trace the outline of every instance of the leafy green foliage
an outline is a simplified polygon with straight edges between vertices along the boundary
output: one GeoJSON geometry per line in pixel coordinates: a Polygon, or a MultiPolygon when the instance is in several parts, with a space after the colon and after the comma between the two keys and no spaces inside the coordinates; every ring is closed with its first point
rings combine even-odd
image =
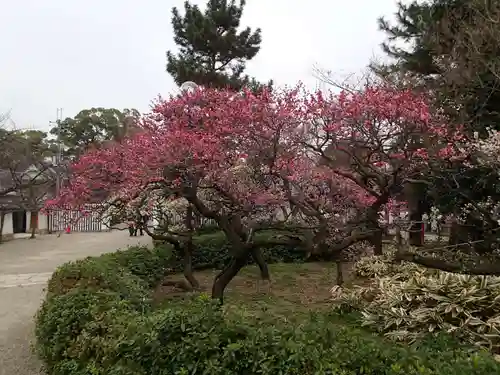
{"type": "Polygon", "coordinates": [[[172,260],[172,254],[169,247],[157,247],[153,249],[140,246],[133,246],[135,247],[130,247],[125,250],[120,250],[116,252],[104,255],[103,257],[108,258],[128,270],[133,275],[140,278],[147,283],[149,287],[155,287],[165,276],[165,274],[169,271],[172,260]]]}
{"type": "Polygon", "coordinates": [[[398,263],[394,261],[395,249],[388,248],[383,255],[376,255],[361,257],[354,265],[354,271],[357,276],[364,278],[376,278],[390,276],[401,279],[409,278],[414,272],[421,271],[423,268],[413,263],[406,262],[398,263]]]}
{"type": "Polygon", "coordinates": [[[36,317],[36,350],[50,375],[119,374],[123,375],[170,374],[341,374],[345,375],[368,374],[378,375],[415,374],[440,374],[473,373],[479,375],[494,374],[500,370],[500,366],[487,355],[464,349],[455,342],[440,337],[406,348],[372,335],[349,324],[343,325],[338,316],[320,314],[306,315],[303,321],[295,322],[270,320],[265,317],[252,317],[241,308],[224,310],[206,295],[175,301],[159,310],[152,309],[147,296],[149,289],[165,270],[164,265],[170,253],[164,250],[135,247],[130,249],[66,264],[57,270],[50,281],[48,295],[36,317]]]}
{"type": "Polygon", "coordinates": [[[169,247],[159,247],[152,249],[141,246],[134,246],[126,249],[104,254],[98,257],[89,257],[73,262],[69,262],[59,267],[54,273],[48,283],[48,296],[65,294],[75,288],[83,288],[97,290],[107,290],[117,293],[120,297],[135,300],[141,300],[149,294],[149,289],[157,285],[170,270],[169,265],[172,261],[172,255],[169,247]]]}
{"type": "Polygon", "coordinates": [[[137,276],[135,276],[125,268],[120,266],[106,255],[99,257],[90,257],[73,262],[69,262],[59,267],[54,273],[48,283],[48,293],[49,297],[65,294],[76,288],[83,288],[91,290],[104,290],[116,293],[119,297],[129,299],[135,301],[140,301],[147,294],[147,284],[137,276]]]}
{"type": "MultiPolygon", "coordinates": [[[[220,269],[231,260],[231,246],[222,232],[218,231],[212,233],[202,234],[193,238],[195,248],[193,252],[193,265],[194,269],[220,269]]],[[[270,245],[262,248],[263,255],[268,263],[276,263],[281,262],[285,263],[302,262],[306,260],[306,251],[296,246],[270,245]]],[[[172,266],[176,271],[182,270],[183,254],[174,253],[175,260],[172,266]]],[[[273,233],[261,233],[256,236],[257,240],[263,241],[267,238],[273,235],[273,233]]],[[[158,248],[170,249],[170,245],[156,242],[158,248]]],[[[247,264],[253,264],[253,259],[249,258],[247,264]]]]}
{"type": "Polygon", "coordinates": [[[238,5],[234,0],[209,0],[203,13],[197,5],[191,5],[187,0],[184,4],[185,15],[181,16],[177,8],[172,8],[172,23],[175,36],[174,40],[180,50],[177,56],[171,51],[167,51],[167,64],[166,69],[178,86],[187,81],[193,81],[203,86],[210,87],[225,88],[229,87],[238,90],[245,86],[257,90],[261,85],[255,80],[243,74],[246,62],[254,58],[259,51],[261,40],[260,28],[253,31],[247,27],[239,32],[240,22],[245,4],[245,0],[240,0],[238,5]]]}
{"type": "Polygon", "coordinates": [[[98,146],[105,141],[112,140],[119,140],[133,131],[140,115],[138,111],[134,109],[124,109],[123,111],[113,108],[91,108],[80,111],[74,118],[67,118],[61,121],[54,127],[50,131],[51,134],[59,138],[67,148],[65,153],[70,156],[78,155],[91,146],[98,146]]]}
{"type": "Polygon", "coordinates": [[[344,290],[336,295],[335,308],[342,310],[358,309],[362,312],[361,320],[363,324],[383,333],[387,336],[398,340],[413,341],[430,333],[439,332],[451,333],[471,344],[485,347],[496,352],[500,351],[500,278],[496,277],[472,276],[455,274],[425,269],[414,265],[404,263],[400,265],[390,264],[390,256],[374,258],[374,257],[362,259],[355,267],[357,273],[374,278],[371,284],[344,290]]]}
{"type": "Polygon", "coordinates": [[[500,365],[484,353],[470,352],[443,337],[411,347],[405,347],[394,344],[355,328],[333,324],[330,317],[322,315],[312,315],[300,325],[252,320],[242,316],[229,318],[225,312],[206,297],[202,295],[194,300],[181,303],[145,315],[124,313],[124,317],[115,316],[107,322],[110,326],[105,328],[97,324],[103,334],[86,326],[84,334],[80,334],[70,350],[65,352],[63,361],[51,367],[53,375],[69,374],[69,369],[77,373],[128,374],[133,370],[138,374],[164,373],[173,374],[295,374],[299,375],[318,374],[354,375],[361,374],[385,375],[408,374],[442,375],[459,373],[494,374],[500,370],[500,365]]]}
{"type": "MultiPolygon", "coordinates": [[[[150,301],[151,287],[161,280],[168,270],[166,266],[170,258],[170,252],[164,248],[151,250],[144,247],[132,247],[128,249],[64,264],[56,270],[49,281],[47,296],[36,316],[37,353],[44,362],[49,372],[53,374],[78,374],[101,373],[108,365],[108,358],[117,348],[108,346],[112,337],[121,337],[125,325],[138,314],[143,314],[151,309],[150,301]]],[[[140,374],[133,363],[112,360],[114,374],[140,374]]]]}
{"type": "Polygon", "coordinates": [[[44,362],[47,369],[51,374],[89,374],[82,369],[89,367],[84,362],[92,362],[97,354],[96,347],[106,340],[112,329],[118,327],[120,323],[130,319],[134,314],[137,307],[126,300],[121,299],[117,293],[104,290],[95,290],[80,287],[72,289],[63,295],[54,295],[46,299],[37,314],[35,334],[37,339],[36,352],[44,362]]]}

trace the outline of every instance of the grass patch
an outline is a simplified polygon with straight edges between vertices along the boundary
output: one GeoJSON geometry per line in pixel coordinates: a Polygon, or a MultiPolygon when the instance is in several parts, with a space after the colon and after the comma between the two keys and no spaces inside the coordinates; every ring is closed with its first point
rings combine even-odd
{"type": "MultiPolygon", "coordinates": [[[[238,309],[239,311],[254,317],[270,316],[290,320],[300,317],[311,312],[330,308],[330,289],[335,283],[335,265],[330,263],[278,263],[269,265],[271,276],[271,281],[267,282],[260,279],[258,266],[247,266],[230,282],[225,294],[225,305],[227,309],[238,309]]],[[[154,292],[155,302],[161,306],[170,303],[173,298],[185,298],[192,295],[176,290],[171,287],[161,286],[154,292]]],[[[209,292],[217,271],[209,270],[194,273],[204,290],[209,292]]]]}

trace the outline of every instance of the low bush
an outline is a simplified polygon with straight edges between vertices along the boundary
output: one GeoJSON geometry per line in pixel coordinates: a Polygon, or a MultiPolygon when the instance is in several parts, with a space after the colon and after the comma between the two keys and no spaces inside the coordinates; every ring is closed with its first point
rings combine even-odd
{"type": "Polygon", "coordinates": [[[413,263],[407,262],[395,262],[394,257],[396,249],[391,247],[386,249],[385,250],[383,255],[374,255],[362,257],[354,263],[354,271],[357,276],[363,278],[376,278],[388,276],[396,277],[400,279],[404,279],[410,277],[415,272],[422,271],[423,268],[413,263]]]}
{"type": "Polygon", "coordinates": [[[161,309],[153,309],[147,297],[152,281],[158,278],[163,266],[154,264],[160,255],[158,250],[140,253],[137,247],[129,254],[117,253],[70,263],[58,269],[50,281],[49,292],[36,317],[36,351],[44,362],[49,375],[100,375],[197,374],[212,375],[237,374],[364,375],[427,375],[466,374],[487,375],[500,373],[500,366],[486,353],[462,347],[447,337],[440,336],[405,347],[344,323],[339,316],[320,314],[311,315],[299,323],[263,318],[252,318],[240,308],[223,309],[204,295],[187,300],[177,300],[161,309]],[[141,258],[145,267],[140,266],[141,258]]]}
{"type": "Polygon", "coordinates": [[[159,247],[152,250],[145,247],[136,246],[111,253],[107,253],[97,257],[88,257],[84,259],[64,264],[55,271],[48,283],[48,293],[58,295],[63,294],[76,287],[83,287],[101,290],[110,290],[118,293],[124,298],[132,299],[136,296],[143,298],[148,292],[150,287],[154,286],[163,279],[166,273],[170,270],[169,265],[172,261],[170,248],[159,247]]]}
{"type": "Polygon", "coordinates": [[[145,281],[151,288],[164,279],[165,275],[169,270],[172,262],[172,253],[170,247],[155,247],[153,250],[146,247],[134,246],[126,249],[104,255],[103,257],[107,257],[116,262],[121,266],[128,270],[129,272],[145,281]]]}
{"type": "Polygon", "coordinates": [[[59,374],[90,374],[99,373],[90,369],[92,361],[100,361],[98,367],[102,367],[108,361],[99,357],[102,345],[108,342],[111,334],[121,335],[122,331],[117,326],[123,322],[127,322],[136,314],[143,314],[151,309],[150,298],[151,290],[165,275],[171,255],[168,249],[150,249],[143,247],[132,247],[125,250],[66,263],[55,271],[48,283],[47,296],[36,316],[37,353],[42,358],[50,373],[59,374]]]}
{"type": "Polygon", "coordinates": [[[361,323],[397,340],[411,341],[434,332],[447,332],[469,343],[484,347],[500,353],[500,278],[471,276],[429,270],[410,264],[389,264],[390,257],[363,259],[355,268],[360,273],[374,278],[370,284],[352,287],[341,292],[336,291],[335,300],[335,310],[361,310],[361,323]]]}
{"type": "Polygon", "coordinates": [[[123,299],[117,293],[110,291],[100,291],[81,287],[77,287],[61,295],[54,295],[44,301],[36,316],[36,324],[35,335],[37,339],[36,352],[43,361],[49,374],[88,374],[93,372],[85,372],[82,368],[88,368],[88,364],[99,359],[96,348],[106,342],[111,331],[115,332],[120,323],[128,321],[139,311],[144,311],[149,307],[144,303],[141,310],[139,305],[123,299]]]}
{"type": "Polygon", "coordinates": [[[138,277],[133,275],[129,270],[121,266],[107,255],[98,257],[90,257],[73,262],[69,262],[59,267],[53,274],[48,283],[48,297],[62,295],[76,288],[84,288],[99,291],[109,291],[117,293],[122,298],[134,301],[140,301],[148,292],[147,283],[138,277]]]}
{"type": "MultiPolygon", "coordinates": [[[[195,248],[193,255],[193,267],[196,269],[221,269],[230,260],[231,254],[231,248],[223,232],[219,232],[207,233],[193,237],[195,248]]],[[[306,251],[296,246],[272,245],[262,248],[263,255],[268,263],[276,263],[281,262],[285,263],[302,262],[306,260],[306,251]]],[[[174,254],[175,260],[173,266],[176,271],[182,270],[182,254],[174,254]]],[[[273,234],[267,233],[261,233],[256,236],[260,239],[268,237],[273,234]]],[[[158,247],[170,248],[165,244],[161,245],[157,243],[158,247]]],[[[247,264],[254,264],[253,259],[249,258],[247,264]]]]}
{"type": "Polygon", "coordinates": [[[243,319],[227,319],[224,313],[208,302],[196,301],[187,306],[174,306],[164,311],[158,312],[154,318],[157,329],[157,342],[149,344],[150,348],[159,347],[163,349],[141,364],[147,368],[153,368],[156,363],[158,368],[169,369],[169,373],[240,374],[345,374],[452,374],[458,371],[462,373],[492,374],[499,370],[500,366],[486,355],[459,350],[446,350],[446,344],[438,350],[430,348],[427,344],[412,348],[392,344],[358,329],[333,324],[327,315],[315,314],[299,325],[243,319]],[[443,357],[448,358],[444,364],[443,357]]]}
{"type": "Polygon", "coordinates": [[[208,375],[261,374],[265,375],[284,374],[310,375],[315,374],[370,375],[423,374],[430,375],[463,374],[492,375],[500,372],[500,365],[485,353],[471,351],[456,345],[447,338],[440,337],[429,343],[406,347],[391,343],[355,328],[333,324],[330,317],[323,315],[313,315],[300,325],[252,320],[245,318],[229,318],[219,307],[199,298],[193,302],[176,304],[165,309],[147,314],[126,315],[126,319],[106,314],[100,322],[112,325],[106,329],[98,323],[93,324],[101,330],[87,328],[71,344],[71,350],[66,351],[63,361],[51,367],[51,375],[70,375],[70,370],[78,374],[203,374],[208,375]]]}

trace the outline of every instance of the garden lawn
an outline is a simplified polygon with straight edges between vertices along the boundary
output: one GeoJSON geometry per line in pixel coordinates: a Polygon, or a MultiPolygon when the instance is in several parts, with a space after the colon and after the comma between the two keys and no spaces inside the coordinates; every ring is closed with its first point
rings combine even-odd
{"type": "MultiPolygon", "coordinates": [[[[261,280],[258,267],[254,265],[245,267],[230,283],[225,294],[225,305],[227,309],[237,309],[241,313],[254,317],[265,316],[292,320],[312,311],[331,309],[330,290],[335,283],[335,265],[331,263],[278,263],[269,265],[271,277],[271,282],[261,280]]],[[[155,291],[155,301],[160,305],[171,302],[172,298],[181,298],[190,295],[170,287],[162,286],[155,291]]],[[[217,271],[209,270],[194,273],[205,292],[210,293],[211,286],[217,271]]],[[[181,275],[177,275],[174,279],[178,279],[181,275]]]]}

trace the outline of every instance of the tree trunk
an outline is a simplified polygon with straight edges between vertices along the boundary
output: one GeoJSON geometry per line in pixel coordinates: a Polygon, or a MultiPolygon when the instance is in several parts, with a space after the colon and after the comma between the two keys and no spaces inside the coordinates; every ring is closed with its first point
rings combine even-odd
{"type": "Polygon", "coordinates": [[[409,246],[424,246],[422,232],[422,217],[426,209],[425,195],[426,197],[425,185],[408,183],[404,188],[405,197],[408,203],[409,219],[411,223],[409,230],[409,246]]]}
{"type": "Polygon", "coordinates": [[[198,281],[195,277],[193,272],[192,255],[192,248],[193,246],[191,238],[184,246],[183,248],[184,252],[184,270],[183,274],[187,281],[191,284],[192,288],[196,290],[200,288],[200,285],[198,281]]]}
{"type": "Polygon", "coordinates": [[[409,213],[409,217],[411,224],[409,230],[409,245],[418,247],[423,246],[422,225],[422,212],[417,211],[413,211],[409,213]]]}
{"type": "Polygon", "coordinates": [[[2,242],[3,238],[3,231],[5,219],[5,212],[2,211],[0,214],[0,243],[2,242]]]}
{"type": "Polygon", "coordinates": [[[36,227],[34,226],[31,227],[31,232],[30,239],[35,239],[36,237],[36,227]]]}
{"type": "Polygon", "coordinates": [[[344,283],[343,266],[343,262],[340,260],[338,260],[334,263],[336,263],[336,283],[338,286],[342,286],[344,283]]]}
{"type": "Polygon", "coordinates": [[[371,243],[374,249],[374,255],[382,255],[383,253],[383,244],[382,239],[383,241],[383,232],[379,225],[377,223],[377,225],[373,227],[374,232],[371,237],[369,242],[371,243]]]}
{"type": "Polygon", "coordinates": [[[469,241],[469,235],[467,227],[458,223],[455,218],[451,223],[450,231],[449,236],[449,245],[456,245],[465,249],[469,241]]]}
{"type": "Polygon", "coordinates": [[[366,217],[367,222],[367,226],[370,233],[368,241],[374,248],[374,255],[383,255],[383,248],[382,244],[383,236],[383,231],[379,223],[379,213],[382,205],[387,203],[389,195],[385,194],[378,198],[377,202],[372,205],[368,210],[366,217]]]}
{"type": "Polygon", "coordinates": [[[188,232],[188,237],[187,241],[183,244],[184,266],[184,276],[194,289],[199,289],[200,285],[194,275],[193,270],[192,258],[193,246],[193,209],[191,205],[188,205],[186,213],[186,225],[188,232]]]}
{"type": "Polygon", "coordinates": [[[239,272],[246,264],[249,252],[249,250],[243,252],[239,252],[238,255],[233,257],[231,261],[216,277],[213,284],[212,291],[212,298],[220,300],[221,305],[223,302],[224,292],[227,286],[231,281],[239,272]]]}
{"type": "Polygon", "coordinates": [[[262,280],[270,280],[270,276],[269,269],[267,263],[264,258],[264,257],[260,248],[253,248],[251,252],[252,258],[254,259],[260,270],[262,280]]]}

